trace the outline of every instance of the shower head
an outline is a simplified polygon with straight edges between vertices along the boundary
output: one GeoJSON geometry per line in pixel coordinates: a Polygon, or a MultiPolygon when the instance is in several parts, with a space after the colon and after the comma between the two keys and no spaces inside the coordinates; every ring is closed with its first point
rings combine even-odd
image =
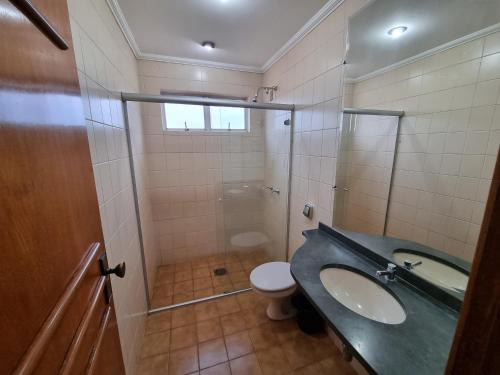
{"type": "Polygon", "coordinates": [[[265,94],[268,94],[270,97],[270,101],[273,101],[274,97],[274,92],[277,91],[278,87],[279,86],[274,86],[268,87],[264,86],[258,88],[256,93],[251,101],[256,103],[258,100],[258,96],[261,90],[265,90],[265,94]]]}

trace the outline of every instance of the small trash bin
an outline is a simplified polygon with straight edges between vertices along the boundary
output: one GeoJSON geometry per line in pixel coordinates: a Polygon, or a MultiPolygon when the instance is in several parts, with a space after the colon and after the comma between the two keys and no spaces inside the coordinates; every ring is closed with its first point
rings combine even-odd
{"type": "Polygon", "coordinates": [[[297,322],[299,327],[302,332],[309,334],[313,334],[321,332],[324,330],[323,321],[322,317],[319,314],[314,308],[313,306],[301,292],[292,297],[291,302],[297,311],[297,322]]]}

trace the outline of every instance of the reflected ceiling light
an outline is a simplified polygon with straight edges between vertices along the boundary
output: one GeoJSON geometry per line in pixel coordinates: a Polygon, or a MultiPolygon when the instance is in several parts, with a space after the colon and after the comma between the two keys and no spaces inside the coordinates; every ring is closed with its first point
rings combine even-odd
{"type": "Polygon", "coordinates": [[[215,43],[211,41],[204,41],[201,43],[202,47],[203,47],[207,50],[213,50],[215,47],[215,43]]]}
{"type": "Polygon", "coordinates": [[[408,28],[405,26],[396,26],[398,27],[391,28],[388,32],[388,33],[391,37],[395,39],[400,37],[403,33],[407,31],[408,28]]]}

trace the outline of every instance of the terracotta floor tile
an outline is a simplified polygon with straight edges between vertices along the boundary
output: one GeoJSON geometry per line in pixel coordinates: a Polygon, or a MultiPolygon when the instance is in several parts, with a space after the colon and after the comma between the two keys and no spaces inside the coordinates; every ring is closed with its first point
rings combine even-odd
{"type": "Polygon", "coordinates": [[[148,316],[146,324],[146,334],[155,333],[168,330],[171,328],[172,315],[171,311],[164,312],[148,316]]]}
{"type": "Polygon", "coordinates": [[[205,320],[197,323],[197,332],[198,342],[202,342],[221,337],[222,335],[222,330],[219,318],[205,320]]]}
{"type": "Polygon", "coordinates": [[[221,317],[221,323],[224,335],[229,335],[241,331],[245,330],[247,328],[244,314],[240,310],[240,312],[229,314],[221,317]]]}
{"type": "Polygon", "coordinates": [[[240,271],[242,272],[233,272],[229,274],[229,276],[233,284],[239,282],[246,281],[248,280],[248,276],[244,272],[240,271]]]}
{"type": "Polygon", "coordinates": [[[257,302],[257,299],[254,292],[245,292],[243,293],[237,294],[237,299],[242,309],[250,309],[254,307],[257,302]]]}
{"type": "Polygon", "coordinates": [[[188,280],[186,281],[179,282],[174,283],[173,289],[173,293],[174,295],[179,294],[193,292],[193,280],[188,280]]]}
{"type": "Polygon", "coordinates": [[[352,366],[341,357],[339,352],[339,355],[338,355],[324,359],[320,363],[323,369],[325,374],[336,374],[355,375],[356,371],[352,367],[352,366]]]}
{"type": "Polygon", "coordinates": [[[207,341],[199,344],[198,348],[199,352],[199,357],[200,369],[214,366],[214,365],[228,361],[228,359],[224,342],[225,341],[221,338],[213,340],[207,341]]]}
{"type": "Polygon", "coordinates": [[[207,258],[205,256],[204,258],[200,258],[193,261],[191,263],[193,271],[196,269],[207,267],[208,268],[209,263],[207,258]]]}
{"type": "Polygon", "coordinates": [[[225,315],[236,312],[240,311],[240,307],[236,298],[236,296],[228,296],[230,297],[219,298],[221,299],[216,300],[220,315],[225,315]]]}
{"type": "Polygon", "coordinates": [[[316,356],[313,350],[311,350],[310,343],[306,338],[299,338],[292,341],[283,343],[282,342],[281,347],[285,355],[289,362],[292,369],[297,369],[306,366],[315,362],[316,356]]]}
{"type": "Polygon", "coordinates": [[[172,320],[171,324],[173,328],[175,328],[195,323],[195,307],[191,305],[189,306],[180,307],[175,309],[171,312],[172,316],[172,320]]]}
{"type": "Polygon", "coordinates": [[[190,325],[172,329],[171,334],[171,350],[174,350],[196,345],[197,343],[196,325],[190,325]]]}
{"type": "Polygon", "coordinates": [[[204,369],[200,371],[200,375],[231,375],[230,369],[229,362],[227,362],[208,368],[204,369]]]}
{"type": "Polygon", "coordinates": [[[198,278],[193,280],[193,286],[195,291],[211,288],[212,283],[212,279],[209,277],[205,277],[203,278],[198,278]]]}
{"type": "Polygon", "coordinates": [[[174,278],[174,282],[177,283],[189,280],[192,280],[193,278],[192,270],[191,269],[187,269],[183,271],[176,272],[174,278]]]}
{"type": "Polygon", "coordinates": [[[293,375],[327,375],[330,373],[326,373],[324,369],[321,365],[320,363],[314,363],[298,369],[297,369],[293,371],[293,375]]]}
{"type": "Polygon", "coordinates": [[[140,361],[138,368],[138,375],[168,375],[168,370],[169,354],[163,354],[161,355],[151,356],[140,361]]]}
{"type": "Polygon", "coordinates": [[[244,280],[246,281],[234,282],[233,283],[233,289],[235,290],[239,290],[246,289],[251,287],[250,281],[248,280],[244,280]]]}
{"type": "Polygon", "coordinates": [[[177,294],[173,296],[173,302],[174,304],[186,302],[190,301],[194,299],[194,293],[192,292],[188,292],[190,293],[177,294]]]}
{"type": "Polygon", "coordinates": [[[227,285],[231,285],[231,281],[227,275],[223,275],[221,276],[213,276],[212,279],[213,287],[222,287],[227,285]]]}
{"type": "Polygon", "coordinates": [[[291,370],[290,365],[285,355],[281,349],[277,346],[266,349],[255,353],[258,359],[262,372],[267,375],[280,374],[288,374],[291,370]]]}
{"type": "Polygon", "coordinates": [[[201,303],[195,305],[195,309],[196,321],[199,321],[211,319],[218,317],[219,315],[218,305],[217,305],[216,301],[210,301],[201,303]]]}
{"type": "Polygon", "coordinates": [[[255,327],[269,322],[269,318],[267,317],[265,308],[262,308],[258,307],[260,308],[256,308],[248,310],[247,309],[246,321],[245,321],[248,328],[255,327]]]}
{"type": "Polygon", "coordinates": [[[200,290],[198,290],[194,291],[194,297],[198,299],[198,298],[202,298],[214,295],[214,291],[212,287],[209,288],[200,290]]]}
{"type": "Polygon", "coordinates": [[[175,264],[175,270],[176,274],[178,272],[184,271],[191,270],[191,266],[190,262],[186,262],[182,263],[179,263],[175,264]]]}
{"type": "Polygon", "coordinates": [[[197,268],[193,270],[193,277],[194,279],[203,278],[210,278],[211,274],[209,268],[206,266],[202,266],[204,267],[197,268]]]}
{"type": "Polygon", "coordinates": [[[156,285],[158,286],[163,284],[172,283],[174,282],[174,272],[172,271],[170,272],[161,274],[157,274],[156,279],[156,285]]]}
{"type": "Polygon", "coordinates": [[[213,255],[208,257],[208,263],[210,266],[219,264],[224,263],[224,260],[225,256],[221,254],[219,255],[213,255]]]}
{"type": "Polygon", "coordinates": [[[243,268],[240,262],[239,261],[237,262],[226,263],[225,268],[226,266],[226,270],[231,273],[232,272],[239,272],[243,271],[243,268]]]}
{"type": "Polygon", "coordinates": [[[166,353],[169,351],[170,345],[170,338],[171,334],[170,331],[152,334],[145,336],[142,348],[142,358],[145,358],[149,356],[166,353]]]}
{"type": "Polygon", "coordinates": [[[162,265],[158,267],[157,274],[160,275],[171,273],[174,273],[175,271],[175,266],[174,264],[171,264],[167,265],[162,265]]]}
{"type": "Polygon", "coordinates": [[[250,354],[245,356],[232,360],[230,362],[231,371],[232,375],[261,375],[262,373],[257,358],[254,354],[250,354]]]}
{"type": "Polygon", "coordinates": [[[173,351],[170,353],[169,366],[169,375],[182,375],[191,373],[196,371],[199,369],[198,364],[198,357],[197,346],[193,346],[186,348],[182,349],[173,351]]]}
{"type": "Polygon", "coordinates": [[[234,290],[232,284],[228,284],[224,285],[212,288],[214,289],[214,295],[222,294],[230,292],[234,290]]]}
{"type": "Polygon", "coordinates": [[[249,330],[249,334],[254,348],[257,351],[278,345],[278,340],[269,323],[267,323],[262,325],[255,327],[249,330]]]}
{"type": "Polygon", "coordinates": [[[173,302],[173,296],[167,296],[169,297],[159,298],[153,298],[151,301],[151,307],[153,308],[157,308],[171,305],[173,302]]]}
{"type": "Polygon", "coordinates": [[[243,331],[231,335],[225,336],[226,347],[229,359],[234,359],[241,356],[252,353],[253,349],[252,343],[247,331],[243,331]]]}
{"type": "Polygon", "coordinates": [[[340,353],[326,333],[320,336],[309,336],[309,340],[311,343],[314,352],[316,356],[316,361],[320,361],[326,358],[336,355],[340,355],[340,353]]]}
{"type": "Polygon", "coordinates": [[[162,298],[166,297],[171,296],[175,293],[173,293],[173,288],[174,284],[170,283],[166,284],[162,284],[154,288],[153,297],[154,298],[162,298]]]}
{"type": "Polygon", "coordinates": [[[279,342],[285,342],[293,340],[294,338],[298,336],[300,332],[296,319],[285,319],[287,320],[276,321],[272,321],[271,323],[273,330],[278,338],[279,342]]]}

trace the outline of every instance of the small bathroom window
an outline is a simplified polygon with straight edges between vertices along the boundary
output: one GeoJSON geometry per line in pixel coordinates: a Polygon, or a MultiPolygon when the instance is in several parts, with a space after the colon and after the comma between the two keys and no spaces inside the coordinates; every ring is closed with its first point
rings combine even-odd
{"type": "MultiPolygon", "coordinates": [[[[163,126],[166,131],[172,131],[248,131],[248,120],[249,112],[246,108],[230,107],[206,106],[198,105],[165,103],[162,107],[163,126]]],[[[218,97],[218,99],[228,99],[222,98],[218,97]]]]}

